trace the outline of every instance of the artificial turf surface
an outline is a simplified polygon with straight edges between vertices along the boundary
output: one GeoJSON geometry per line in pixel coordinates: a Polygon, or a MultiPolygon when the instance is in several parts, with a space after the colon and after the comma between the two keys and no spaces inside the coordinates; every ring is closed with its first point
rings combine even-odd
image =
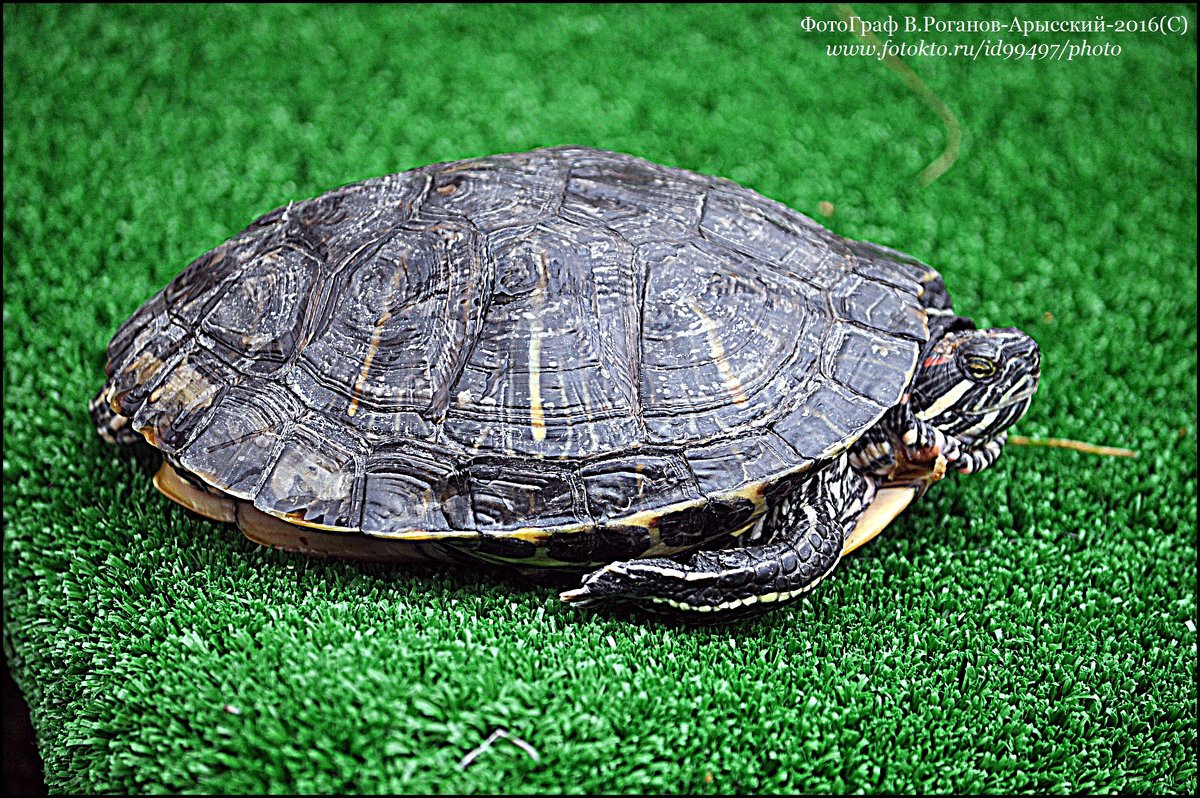
{"type": "MultiPolygon", "coordinates": [[[[1122,45],[1121,56],[1058,61],[910,57],[907,61],[963,122],[960,160],[928,187],[913,178],[942,148],[939,118],[878,59],[826,57],[824,45],[853,37],[802,32],[802,18],[837,19],[831,7],[187,7],[4,7],[4,646],[30,704],[52,791],[550,792],[1003,791],[1190,792],[1196,790],[1196,57],[1192,7],[862,8],[868,18],[930,14],[946,19],[1138,19],[1185,14],[1189,34],[1077,34],[1122,45]],[[1018,433],[1123,444],[1141,452],[1133,461],[1014,446],[985,474],[943,482],[880,538],[854,555],[812,596],[755,621],[702,630],[566,608],[552,590],[485,573],[328,563],[266,550],[161,498],[149,485],[150,466],[104,445],[91,429],[86,403],[102,383],[105,344],[122,321],[189,262],[271,208],[345,183],[436,161],[563,143],[605,147],[732,178],[818,218],[838,232],[908,250],[942,270],[959,309],[984,324],[1021,326],[1042,345],[1043,385],[1018,433]],[[457,763],[498,726],[533,745],[539,760],[502,740],[463,770],[457,763]]],[[[978,41],[979,35],[938,34],[906,40],[978,41]]]]}

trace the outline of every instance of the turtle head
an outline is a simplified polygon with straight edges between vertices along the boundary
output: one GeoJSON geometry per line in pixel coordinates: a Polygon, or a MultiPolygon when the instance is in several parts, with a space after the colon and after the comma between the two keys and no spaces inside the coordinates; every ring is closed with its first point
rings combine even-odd
{"type": "Polygon", "coordinates": [[[917,418],[932,424],[970,448],[992,441],[1024,415],[1036,390],[1040,373],[1040,353],[1036,342],[1020,330],[1013,328],[993,328],[984,330],[968,329],[948,332],[929,349],[918,367],[912,394],[912,408],[917,418]]]}

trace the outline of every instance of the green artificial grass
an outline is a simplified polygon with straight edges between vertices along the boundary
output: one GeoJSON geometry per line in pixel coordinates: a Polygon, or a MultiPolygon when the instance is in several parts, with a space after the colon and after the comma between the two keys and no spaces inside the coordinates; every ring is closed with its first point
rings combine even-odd
{"type": "MultiPolygon", "coordinates": [[[[4,646],[30,704],[51,790],[71,792],[232,791],[368,792],[1196,791],[1196,21],[1193,7],[862,7],[865,16],[1056,20],[1188,18],[1188,34],[992,35],[1030,43],[1084,38],[1121,44],[1121,56],[1055,61],[913,57],[906,61],[959,118],[964,134],[958,162],[930,186],[914,176],[940,153],[946,135],[936,114],[878,59],[827,57],[824,45],[855,40],[847,34],[804,33],[802,18],[837,19],[830,6],[4,7],[4,646]],[[188,263],[270,209],[349,182],[438,161],[564,143],[604,147],[735,179],[849,234],[907,250],[942,270],[959,309],[986,325],[1019,325],[1042,345],[1043,386],[1017,432],[1132,446],[1136,460],[1012,446],[989,472],[943,483],[806,599],[754,621],[702,629],[564,607],[551,589],[492,574],[323,562],[266,550],[161,498],[150,486],[151,467],[102,443],[90,426],[86,403],[103,382],[104,347],[122,321],[188,263]],[[538,761],[502,739],[464,770],[457,763],[498,727],[533,745],[538,761]]],[[[979,34],[897,34],[896,41],[978,42],[979,34]]]]}

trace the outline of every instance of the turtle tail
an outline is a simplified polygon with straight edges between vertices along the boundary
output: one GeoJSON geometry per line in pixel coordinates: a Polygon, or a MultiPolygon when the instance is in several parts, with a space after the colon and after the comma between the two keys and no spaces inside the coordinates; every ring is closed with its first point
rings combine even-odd
{"type": "Polygon", "coordinates": [[[98,434],[110,444],[126,446],[138,443],[143,440],[142,436],[133,430],[129,418],[118,413],[111,407],[107,398],[109,391],[107,384],[91,401],[89,405],[90,414],[98,434]]]}

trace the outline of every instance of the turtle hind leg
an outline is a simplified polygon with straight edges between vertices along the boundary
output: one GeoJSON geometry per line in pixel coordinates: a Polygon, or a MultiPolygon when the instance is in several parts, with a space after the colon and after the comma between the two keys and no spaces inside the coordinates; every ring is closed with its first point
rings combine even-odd
{"type": "Polygon", "coordinates": [[[646,603],[649,609],[686,615],[697,621],[718,622],[760,613],[778,604],[799,597],[816,586],[833,570],[841,558],[847,527],[854,523],[866,503],[867,483],[848,469],[845,457],[769,508],[765,523],[765,544],[696,553],[678,560],[657,558],[614,563],[588,575],[578,589],[561,594],[562,599],[584,607],[614,600],[646,603]]]}

